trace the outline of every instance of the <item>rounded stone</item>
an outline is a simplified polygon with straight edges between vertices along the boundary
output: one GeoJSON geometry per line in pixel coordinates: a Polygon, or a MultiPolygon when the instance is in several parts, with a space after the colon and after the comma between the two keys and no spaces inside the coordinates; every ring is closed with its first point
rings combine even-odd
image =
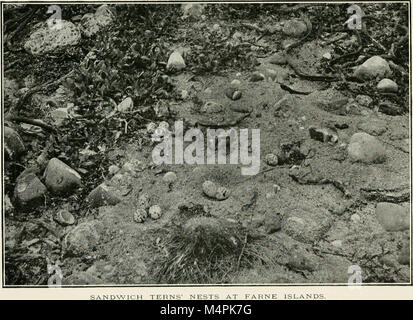
{"type": "Polygon", "coordinates": [[[177,176],[176,176],[175,172],[169,171],[171,172],[168,172],[164,175],[162,180],[164,180],[162,181],[168,184],[172,184],[177,180],[177,176]]]}
{"type": "Polygon", "coordinates": [[[408,230],[410,227],[410,219],[409,208],[401,206],[397,204],[391,203],[382,202],[377,204],[376,209],[376,216],[378,220],[382,226],[385,230],[391,232],[408,230]]]}
{"type": "Polygon", "coordinates": [[[397,93],[398,91],[398,85],[393,81],[389,79],[385,78],[380,81],[377,86],[378,91],[383,92],[392,92],[397,93]]]}
{"type": "Polygon", "coordinates": [[[386,152],[385,148],[381,142],[376,138],[366,133],[362,132],[358,132],[351,137],[350,142],[347,149],[350,159],[354,162],[360,162],[369,164],[374,163],[383,163],[386,158],[386,152]]]}
{"type": "Polygon", "coordinates": [[[75,219],[74,216],[68,211],[63,209],[61,210],[60,210],[56,213],[55,220],[59,223],[63,225],[72,225],[75,223],[75,219]]]}

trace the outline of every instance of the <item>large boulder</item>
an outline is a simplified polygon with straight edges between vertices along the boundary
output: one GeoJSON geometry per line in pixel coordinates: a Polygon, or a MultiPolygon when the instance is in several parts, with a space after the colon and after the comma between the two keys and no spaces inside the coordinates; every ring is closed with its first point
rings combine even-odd
{"type": "Polygon", "coordinates": [[[382,79],[390,75],[391,75],[391,70],[387,61],[379,56],[373,56],[367,60],[354,71],[354,76],[362,80],[369,80],[378,78],[382,79]]]}
{"type": "Polygon", "coordinates": [[[81,176],[73,169],[58,159],[53,157],[49,162],[44,173],[45,182],[47,186],[53,193],[58,194],[69,194],[81,186],[81,176]]]}
{"type": "Polygon", "coordinates": [[[29,38],[24,45],[25,50],[34,55],[38,56],[46,53],[50,53],[57,52],[67,47],[76,45],[80,42],[81,38],[81,34],[77,26],[70,22],[61,19],[61,27],[57,29],[50,29],[47,23],[41,23],[35,26],[35,30],[31,34],[29,38]]]}

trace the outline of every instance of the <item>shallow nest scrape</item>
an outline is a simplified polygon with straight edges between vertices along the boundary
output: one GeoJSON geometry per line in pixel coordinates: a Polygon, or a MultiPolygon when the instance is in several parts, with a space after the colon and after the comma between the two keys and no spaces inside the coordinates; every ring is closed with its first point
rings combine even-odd
{"type": "Polygon", "coordinates": [[[254,259],[250,251],[248,243],[244,241],[247,234],[247,230],[239,224],[233,223],[223,219],[218,219],[214,217],[193,217],[178,225],[171,228],[166,238],[164,249],[165,254],[155,262],[155,274],[158,282],[167,283],[220,283],[227,282],[226,276],[231,272],[235,271],[241,266],[247,266],[251,264],[254,259]]]}

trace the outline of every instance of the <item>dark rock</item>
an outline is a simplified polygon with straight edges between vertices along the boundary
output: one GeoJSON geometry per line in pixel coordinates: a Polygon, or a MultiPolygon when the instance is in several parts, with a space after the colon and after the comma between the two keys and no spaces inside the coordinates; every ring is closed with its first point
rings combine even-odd
{"type": "Polygon", "coordinates": [[[19,207],[27,209],[31,209],[44,203],[44,197],[47,191],[46,187],[43,184],[37,176],[32,172],[25,171],[17,178],[14,192],[14,196],[19,207]]]}
{"type": "Polygon", "coordinates": [[[274,213],[268,214],[268,212],[265,216],[264,221],[265,230],[267,234],[271,234],[280,230],[281,230],[283,218],[281,214],[279,213],[274,213]]]}
{"type": "Polygon", "coordinates": [[[20,156],[25,153],[26,149],[23,141],[19,135],[16,131],[8,127],[4,127],[4,143],[5,153],[6,159],[10,159],[14,160],[18,158],[20,156]]]}
{"type": "Polygon", "coordinates": [[[255,72],[251,75],[250,81],[254,82],[261,81],[265,79],[265,76],[261,73],[257,71],[255,72]]]}
{"type": "Polygon", "coordinates": [[[87,203],[89,204],[91,208],[95,208],[103,206],[111,205],[115,205],[122,201],[122,196],[117,188],[106,184],[107,183],[103,183],[97,187],[93,190],[90,193],[86,199],[87,203]]]}
{"type": "Polygon", "coordinates": [[[81,178],[79,174],[74,170],[64,163],[56,158],[52,158],[49,162],[45,171],[44,176],[46,185],[53,193],[58,194],[69,194],[81,186],[81,178]]]}
{"type": "Polygon", "coordinates": [[[335,143],[339,140],[338,139],[337,135],[330,130],[325,128],[321,128],[311,127],[309,129],[310,137],[315,140],[322,142],[331,142],[335,143]]]}

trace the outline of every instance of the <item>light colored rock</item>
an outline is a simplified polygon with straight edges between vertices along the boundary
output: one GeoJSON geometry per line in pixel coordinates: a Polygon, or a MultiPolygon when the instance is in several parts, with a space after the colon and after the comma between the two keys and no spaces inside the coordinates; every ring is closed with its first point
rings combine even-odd
{"type": "Polygon", "coordinates": [[[186,66],[185,62],[181,55],[178,51],[174,51],[170,56],[167,63],[167,70],[172,71],[178,71],[183,70],[186,66]]]}
{"type": "Polygon", "coordinates": [[[391,80],[386,78],[387,79],[383,79],[378,83],[377,87],[378,91],[383,92],[392,92],[397,93],[398,91],[398,86],[395,82],[391,80]]]}
{"type": "Polygon", "coordinates": [[[307,31],[307,27],[306,23],[300,20],[296,19],[294,19],[287,21],[284,25],[283,30],[282,30],[285,35],[298,38],[302,37],[307,31]]]}
{"type": "Polygon", "coordinates": [[[266,72],[266,74],[268,78],[269,79],[273,81],[277,79],[277,73],[276,71],[271,69],[267,69],[266,72]]]}
{"type": "Polygon", "coordinates": [[[63,241],[63,250],[66,255],[81,256],[90,254],[96,247],[99,244],[104,227],[100,221],[88,221],[80,224],[70,231],[65,237],[63,241]]]}
{"type": "Polygon", "coordinates": [[[230,87],[235,89],[239,89],[240,85],[241,85],[241,81],[237,79],[235,79],[230,83],[230,87]]]}
{"type": "Polygon", "coordinates": [[[224,107],[220,104],[215,102],[216,101],[209,100],[211,101],[207,101],[201,106],[200,111],[202,113],[208,113],[206,114],[214,113],[218,113],[222,111],[223,111],[224,107]]]}
{"type": "Polygon", "coordinates": [[[397,204],[391,203],[382,202],[377,204],[376,209],[376,216],[378,220],[385,230],[391,232],[408,230],[410,227],[410,219],[409,208],[401,206],[397,204]]]}
{"type": "Polygon", "coordinates": [[[177,177],[175,173],[176,172],[169,171],[171,172],[167,172],[164,176],[162,180],[163,180],[163,182],[169,185],[174,183],[177,179],[177,177]]]}
{"type": "Polygon", "coordinates": [[[61,50],[67,47],[76,45],[80,42],[81,38],[81,34],[77,26],[70,22],[61,19],[61,29],[50,29],[47,23],[41,23],[35,26],[35,30],[30,36],[24,45],[25,50],[32,54],[36,56],[41,55],[47,53],[56,52],[61,50]]]}
{"type": "Polygon", "coordinates": [[[361,66],[357,67],[353,75],[361,80],[369,80],[379,78],[381,79],[392,74],[388,62],[379,56],[373,56],[364,62],[361,66]]]}
{"type": "Polygon", "coordinates": [[[373,100],[372,98],[366,95],[357,95],[356,98],[356,102],[362,106],[365,107],[370,107],[371,103],[372,105],[373,100]]]}
{"type": "Polygon", "coordinates": [[[133,108],[133,102],[132,98],[128,97],[127,97],[117,106],[117,110],[120,112],[127,112],[132,110],[133,108]]]}
{"type": "Polygon", "coordinates": [[[49,162],[44,173],[45,183],[48,188],[55,194],[70,194],[76,189],[81,186],[81,176],[77,172],[61,161],[56,158],[52,158],[49,162]]]}
{"type": "Polygon", "coordinates": [[[62,225],[66,226],[68,225],[72,225],[75,223],[75,219],[74,216],[67,210],[64,209],[60,210],[56,213],[55,220],[62,225]]]}
{"type": "Polygon", "coordinates": [[[113,23],[114,19],[114,15],[113,14],[107,5],[102,5],[96,10],[95,14],[89,13],[84,15],[81,19],[80,23],[82,32],[86,37],[90,37],[94,35],[100,31],[104,27],[109,25],[113,23]]]}
{"type": "Polygon", "coordinates": [[[205,6],[205,4],[195,3],[189,3],[187,4],[182,4],[183,18],[189,17],[198,18],[202,16],[205,6]]]}
{"type": "Polygon", "coordinates": [[[385,161],[386,157],[386,150],[382,143],[376,138],[366,133],[362,132],[358,132],[351,137],[350,142],[347,148],[348,155],[353,162],[360,162],[368,164],[375,163],[381,163],[385,161]]]}

